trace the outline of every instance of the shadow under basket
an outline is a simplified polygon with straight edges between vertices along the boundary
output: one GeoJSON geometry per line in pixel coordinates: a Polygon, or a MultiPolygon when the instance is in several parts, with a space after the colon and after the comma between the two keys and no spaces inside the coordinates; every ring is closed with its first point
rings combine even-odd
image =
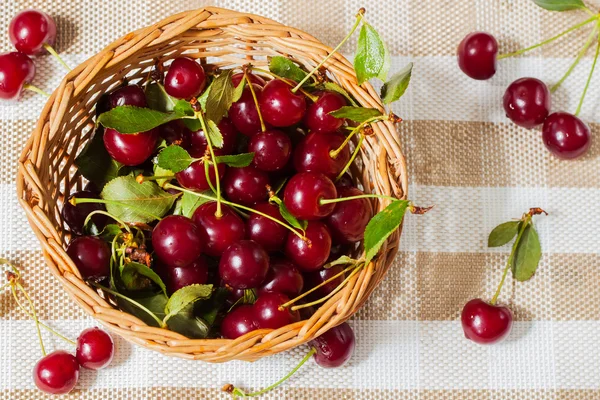
{"type": "MultiPolygon", "coordinates": [[[[174,15],[153,25],[126,35],[68,73],[46,103],[39,120],[20,157],[17,184],[18,198],[36,235],[41,242],[45,258],[50,269],[77,304],[112,331],[127,340],[171,356],[215,362],[223,362],[236,359],[249,361],[290,349],[312,339],[346,320],[361,307],[384,276],[394,259],[399,245],[400,230],[391,235],[383,246],[379,256],[350,279],[345,287],[322,305],[311,318],[274,330],[257,330],[235,340],[221,339],[189,339],[176,332],[149,326],[136,317],[117,309],[109,298],[86,284],[64,249],[71,237],[59,214],[64,200],[72,192],[81,189],[85,183],[74,164],[75,157],[92,135],[96,102],[101,95],[118,87],[125,76],[132,83],[141,82],[152,69],[157,59],[167,61],[184,53],[189,57],[200,59],[207,68],[239,68],[248,63],[265,68],[269,57],[280,55],[288,57],[310,71],[332,50],[309,34],[262,17],[218,8],[205,8],[174,15]]],[[[406,198],[407,184],[406,166],[395,127],[391,122],[379,122],[374,125],[374,133],[365,140],[352,169],[354,178],[367,192],[406,198]]],[[[363,106],[384,110],[379,96],[368,82],[359,86],[351,63],[338,53],[324,64],[329,78],[347,90],[363,106]]],[[[373,205],[380,211],[387,202],[374,200],[373,205]]]]}

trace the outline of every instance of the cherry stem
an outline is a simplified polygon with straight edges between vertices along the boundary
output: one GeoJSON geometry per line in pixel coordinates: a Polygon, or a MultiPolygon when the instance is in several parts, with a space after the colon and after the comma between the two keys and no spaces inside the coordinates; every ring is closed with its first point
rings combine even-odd
{"type": "Polygon", "coordinates": [[[325,199],[320,199],[318,204],[322,205],[340,202],[353,200],[357,199],[370,198],[385,199],[393,201],[403,201],[393,197],[384,195],[370,194],[362,194],[364,195],[351,196],[343,198],[325,199]]]}
{"type": "MultiPolygon", "coordinates": [[[[41,333],[40,326],[40,322],[37,315],[35,308],[31,299],[27,293],[17,281],[11,286],[11,290],[14,298],[20,306],[20,304],[18,301],[18,295],[17,297],[16,287],[18,287],[28,301],[31,310],[31,314],[36,326],[36,331],[43,356],[46,356],[46,352],[41,333]]],[[[29,316],[29,311],[25,313],[29,316]]]]}
{"type": "Polygon", "coordinates": [[[335,159],[343,149],[350,141],[354,135],[358,132],[364,127],[369,124],[376,121],[388,120],[391,117],[388,115],[381,115],[374,117],[370,118],[362,122],[351,131],[348,135],[344,141],[337,149],[333,150],[329,153],[331,158],[335,159]]]}
{"type": "Polygon", "coordinates": [[[23,87],[24,89],[29,90],[44,96],[46,97],[50,97],[50,94],[44,91],[33,85],[29,84],[25,84],[23,87]]]}
{"type": "Polygon", "coordinates": [[[210,176],[210,162],[207,160],[205,160],[203,164],[204,164],[205,175],[207,182],[208,185],[212,192],[216,194],[216,190],[214,186],[211,181],[210,176]]]}
{"type": "Polygon", "coordinates": [[[105,211],[101,210],[95,210],[90,213],[86,218],[83,225],[85,228],[89,222],[94,215],[98,214],[105,215],[114,220],[118,223],[123,226],[123,227],[128,233],[132,234],[132,233],[129,227],[125,222],[111,214],[105,211]]]}
{"type": "Polygon", "coordinates": [[[554,41],[565,35],[578,29],[598,19],[599,18],[596,14],[588,19],[582,22],[577,24],[553,37],[550,38],[539,43],[523,49],[521,49],[511,53],[502,54],[497,56],[497,60],[510,57],[516,56],[537,48],[554,41]]]}
{"type": "MultiPolygon", "coordinates": [[[[575,114],[575,116],[578,116],[580,112],[585,98],[592,78],[600,52],[600,36],[598,37],[596,48],[595,55],[586,83],[575,114]]],[[[600,27],[600,22],[599,25],[600,27]]]]}
{"type": "MultiPolygon", "coordinates": [[[[203,116],[201,111],[195,113],[200,121],[200,122],[205,133],[205,137],[207,142],[207,146],[209,150],[213,164],[215,174],[216,186],[217,205],[215,215],[218,219],[222,217],[221,203],[222,201],[221,196],[219,175],[218,166],[208,130],[203,116]]],[[[208,181],[210,182],[210,178],[208,181]]]]}
{"type": "MultiPolygon", "coordinates": [[[[156,176],[157,175],[151,176],[145,176],[141,174],[140,173],[137,177],[136,175],[136,181],[140,184],[141,184],[147,181],[156,181],[164,179],[168,179],[169,180],[174,178],[174,175],[156,176]]],[[[198,161],[196,160],[194,159],[194,161],[198,161]]]]}
{"type": "Polygon", "coordinates": [[[358,142],[351,157],[345,166],[336,178],[335,180],[338,182],[347,171],[351,165],[353,163],[359,152],[363,141],[364,141],[365,136],[361,134],[360,133],[358,142]]]}
{"type": "Polygon", "coordinates": [[[276,388],[287,380],[299,370],[317,351],[315,347],[311,347],[310,351],[309,351],[297,365],[294,369],[293,369],[281,379],[275,383],[259,391],[248,394],[236,387],[234,387],[232,392],[231,392],[233,396],[248,397],[256,397],[266,393],[276,388]]]}
{"type": "Polygon", "coordinates": [[[96,199],[84,198],[75,198],[75,197],[70,200],[70,204],[74,205],[86,203],[90,203],[107,204],[117,205],[130,208],[137,212],[145,214],[159,221],[163,219],[144,210],[138,208],[130,204],[125,203],[113,200],[96,199]]]}
{"type": "Polygon", "coordinates": [[[570,75],[574,69],[579,63],[582,57],[586,54],[589,47],[590,46],[595,35],[598,31],[596,27],[590,33],[587,40],[585,44],[578,54],[576,58],[569,68],[560,80],[553,85],[550,90],[551,93],[554,93],[561,85],[570,75]]]}
{"type": "Polygon", "coordinates": [[[294,93],[301,88],[304,83],[314,75],[333,55],[339,51],[339,50],[353,34],[356,30],[360,24],[363,19],[364,13],[365,12],[364,8],[361,8],[356,16],[356,20],[351,30],[346,36],[326,57],[308,74],[291,90],[294,93]]]}
{"type": "Polygon", "coordinates": [[[47,51],[59,61],[65,69],[70,72],[72,70],[71,69],[64,61],[55,50],[53,47],[46,43],[44,43],[43,46],[47,51]]]}
{"type": "Polygon", "coordinates": [[[265,132],[266,131],[266,127],[263,118],[262,113],[259,106],[258,99],[257,97],[251,81],[250,80],[247,74],[247,73],[246,69],[244,72],[244,79],[245,79],[252,96],[259,119],[261,127],[261,132],[265,132]]]}

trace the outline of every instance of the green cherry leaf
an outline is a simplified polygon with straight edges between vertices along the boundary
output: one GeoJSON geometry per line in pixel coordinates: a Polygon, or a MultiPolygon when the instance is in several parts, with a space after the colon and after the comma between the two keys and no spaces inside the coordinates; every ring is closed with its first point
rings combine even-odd
{"type": "Polygon", "coordinates": [[[367,23],[363,23],[359,34],[358,45],[354,62],[354,68],[356,72],[359,85],[372,78],[378,78],[383,81],[386,80],[388,71],[391,63],[391,59],[388,51],[383,41],[375,29],[367,23]]]}
{"type": "Polygon", "coordinates": [[[235,89],[233,94],[233,98],[232,101],[235,102],[239,101],[242,95],[243,95],[243,91],[245,87],[246,80],[244,79],[243,78],[235,89]]]}
{"type": "Polygon", "coordinates": [[[223,144],[223,137],[217,125],[214,121],[209,119],[206,123],[207,124],[208,136],[213,146],[218,148],[222,148],[223,144]]]}
{"type": "Polygon", "coordinates": [[[187,100],[181,99],[175,103],[174,107],[174,111],[180,114],[187,116],[194,116],[195,112],[191,105],[187,100]]]}
{"type": "Polygon", "coordinates": [[[206,106],[208,98],[208,96],[211,90],[213,82],[211,82],[198,99],[198,101],[200,105],[203,112],[206,113],[206,106]]]}
{"type": "Polygon", "coordinates": [[[532,223],[530,223],[523,232],[515,251],[514,261],[512,267],[513,276],[518,281],[527,281],[535,274],[541,257],[541,247],[538,235],[532,223]]]}
{"type": "Polygon", "coordinates": [[[517,234],[520,226],[521,221],[510,221],[499,225],[492,230],[488,238],[488,247],[499,247],[504,245],[511,241],[517,234]]]}
{"type": "Polygon", "coordinates": [[[169,112],[173,111],[175,105],[178,100],[168,95],[165,89],[160,83],[154,82],[146,86],[145,91],[146,98],[147,102],[149,108],[159,111],[164,112],[169,112]]]}
{"type": "Polygon", "coordinates": [[[324,82],[323,85],[324,89],[331,91],[336,92],[342,95],[349,101],[352,106],[356,107],[360,106],[359,105],[349,93],[343,88],[339,85],[333,82],[324,82]]]}
{"type": "Polygon", "coordinates": [[[158,155],[157,160],[157,165],[161,168],[172,171],[173,173],[177,173],[182,171],[188,168],[191,163],[195,161],[185,149],[177,145],[171,145],[162,150],[158,155]]]}
{"type": "Polygon", "coordinates": [[[193,284],[182,288],[173,293],[166,304],[164,311],[166,315],[163,321],[167,322],[170,318],[184,310],[184,309],[198,300],[211,298],[210,297],[212,293],[213,285],[209,284],[202,285],[200,284],[193,284]]]}
{"type": "Polygon", "coordinates": [[[404,94],[410,82],[413,67],[413,63],[411,62],[404,68],[392,76],[389,81],[384,84],[381,89],[381,97],[384,104],[389,104],[401,98],[404,94]]]}
{"type": "Polygon", "coordinates": [[[231,106],[233,102],[235,88],[234,87],[231,78],[233,71],[232,69],[228,69],[215,78],[210,88],[206,103],[206,117],[210,120],[214,121],[217,125],[225,115],[231,106]]]}
{"type": "MultiPolygon", "coordinates": [[[[169,298],[161,292],[157,293],[158,294],[147,295],[143,297],[132,297],[130,298],[145,307],[160,319],[164,318],[164,308],[169,298]]],[[[132,303],[117,296],[116,301],[120,309],[140,319],[150,326],[158,327],[159,325],[155,319],[153,318],[144,310],[132,303]]]]}
{"type": "Polygon", "coordinates": [[[565,11],[577,9],[583,9],[587,8],[582,0],[533,0],[536,5],[544,9],[551,11],[565,11]]]}
{"type": "Polygon", "coordinates": [[[112,159],[106,150],[103,140],[104,128],[98,127],[91,138],[76,158],[75,163],[81,175],[101,188],[109,181],[119,176],[120,171],[123,167],[122,164],[112,159]]]}
{"type": "Polygon", "coordinates": [[[214,324],[219,312],[222,310],[230,293],[229,289],[222,287],[220,287],[215,289],[210,299],[209,300],[197,303],[198,305],[195,309],[195,314],[197,315],[208,324],[211,326],[214,324]]]}
{"type": "Polygon", "coordinates": [[[294,216],[290,212],[282,201],[278,201],[278,205],[281,216],[293,227],[300,230],[305,231],[307,227],[308,222],[304,220],[299,220],[294,216]]]}
{"type": "Polygon", "coordinates": [[[128,106],[118,106],[100,115],[98,119],[98,123],[107,128],[111,128],[123,134],[131,134],[150,130],[168,122],[179,119],[185,116],[178,112],[167,113],[147,108],[128,106]]]}
{"type": "Polygon", "coordinates": [[[223,163],[231,167],[239,168],[249,166],[252,162],[254,157],[254,153],[239,153],[241,154],[230,155],[216,156],[216,160],[218,164],[223,163]]]}
{"type": "Polygon", "coordinates": [[[153,172],[155,176],[169,176],[172,178],[168,178],[160,179],[156,180],[157,184],[162,188],[163,188],[165,184],[171,181],[175,176],[175,174],[170,170],[162,168],[157,164],[153,164],[153,172]]]}
{"type": "Polygon", "coordinates": [[[163,190],[154,182],[146,181],[141,184],[137,182],[135,177],[130,175],[116,178],[109,182],[104,188],[101,193],[101,198],[107,201],[106,208],[108,212],[125,222],[132,223],[149,223],[162,217],[169,211],[178,195],[169,194],[163,190]]]}
{"type": "Polygon", "coordinates": [[[170,317],[169,318],[166,323],[169,329],[192,339],[202,339],[207,338],[210,332],[210,327],[208,323],[195,315],[193,305],[190,305],[179,313],[170,317]]]}
{"type": "Polygon", "coordinates": [[[140,263],[134,262],[125,264],[121,272],[121,279],[127,289],[132,290],[147,289],[147,287],[141,282],[140,277],[144,277],[149,279],[160,287],[161,291],[166,295],[166,286],[160,277],[149,267],[140,263]]]}
{"type": "MultiPolygon", "coordinates": [[[[182,196],[178,201],[178,206],[180,211],[180,215],[187,216],[185,217],[191,218],[197,208],[203,204],[212,200],[185,192],[184,192],[182,196]]],[[[213,197],[214,195],[212,191],[209,190],[202,193],[202,194],[213,197]]],[[[216,201],[216,196],[213,200],[216,201]]]]}
{"type": "Polygon", "coordinates": [[[281,77],[290,79],[296,82],[300,82],[306,77],[307,73],[303,70],[295,63],[286,57],[276,56],[271,58],[269,65],[269,70],[273,73],[281,77]]]}
{"type": "Polygon", "coordinates": [[[349,119],[355,122],[361,123],[371,118],[376,117],[383,115],[380,111],[374,108],[369,108],[349,106],[345,106],[337,110],[329,112],[329,114],[337,118],[344,118],[349,119]]]}
{"type": "Polygon", "coordinates": [[[365,256],[365,264],[367,264],[372,260],[388,237],[400,227],[409,204],[407,200],[399,200],[393,202],[380,212],[375,215],[369,222],[365,230],[364,240],[365,256]]]}

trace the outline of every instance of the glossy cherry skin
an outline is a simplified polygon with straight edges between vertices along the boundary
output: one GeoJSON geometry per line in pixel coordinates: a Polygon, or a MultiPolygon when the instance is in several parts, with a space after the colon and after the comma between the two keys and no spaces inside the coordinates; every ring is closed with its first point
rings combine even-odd
{"type": "Polygon", "coordinates": [[[465,337],[479,344],[491,344],[499,342],[508,336],[512,327],[513,315],[511,310],[505,306],[492,305],[480,299],[473,299],[466,303],[462,311],[461,318],[461,322],[465,337]]]}
{"type": "Polygon", "coordinates": [[[269,268],[269,260],[268,255],[262,247],[255,242],[248,240],[241,240],[231,245],[224,251],[219,263],[219,275],[224,283],[234,288],[241,289],[248,289],[253,288],[261,284],[265,278],[269,268]]]}
{"type": "Polygon", "coordinates": [[[271,292],[260,295],[254,305],[254,313],[259,329],[277,329],[292,323],[299,321],[299,313],[296,311],[292,311],[288,308],[284,309],[279,309],[280,306],[289,301],[289,298],[285,295],[280,293],[271,292]]]}
{"type": "Polygon", "coordinates": [[[192,217],[193,221],[203,230],[207,241],[205,245],[205,253],[214,257],[220,257],[227,248],[232,244],[245,238],[246,234],[245,224],[238,214],[231,208],[226,205],[221,205],[221,210],[222,214],[218,219],[215,215],[217,208],[217,203],[212,201],[203,204],[196,209],[192,217]]]}
{"type": "Polygon", "coordinates": [[[232,202],[250,205],[262,201],[267,200],[268,196],[268,192],[267,187],[270,183],[269,177],[266,173],[251,166],[239,168],[229,168],[224,180],[223,185],[227,198],[232,202]]]}
{"type": "Polygon", "coordinates": [[[103,138],[105,147],[111,157],[115,160],[127,166],[135,166],[143,163],[152,155],[155,149],[159,135],[159,132],[157,128],[144,132],[131,134],[122,134],[113,129],[109,128],[105,130],[103,138]]]}
{"type": "Polygon", "coordinates": [[[109,99],[109,104],[110,108],[114,108],[120,106],[125,106],[146,107],[147,103],[145,94],[143,90],[140,86],[136,85],[127,85],[119,88],[110,94],[109,99]]]}
{"type": "Polygon", "coordinates": [[[80,366],[75,356],[64,351],[60,350],[48,354],[38,361],[34,368],[33,373],[34,383],[41,391],[51,394],[65,394],[70,392],[76,385],[79,377],[79,372],[80,366]]]}
{"type": "Polygon", "coordinates": [[[206,238],[203,231],[190,219],[183,216],[175,215],[169,215],[161,220],[156,226],[152,233],[152,243],[155,254],[162,262],[172,267],[184,267],[189,265],[197,259],[203,251],[206,238]]]}
{"type": "Polygon", "coordinates": [[[305,115],[303,123],[312,133],[333,133],[343,125],[344,119],[331,116],[329,112],[335,111],[348,104],[347,103],[346,99],[341,95],[335,92],[326,91],[323,91],[315,93],[318,97],[317,101],[309,105],[305,115]]]}
{"type": "Polygon", "coordinates": [[[285,187],[283,201],[289,212],[297,218],[305,220],[313,220],[325,217],[331,213],[335,207],[335,203],[320,205],[321,199],[333,199],[337,197],[337,191],[335,186],[331,180],[323,174],[318,172],[300,172],[290,179],[285,187]]]}
{"type": "Polygon", "coordinates": [[[184,137],[189,137],[187,136],[192,134],[181,120],[174,120],[162,125],[158,127],[160,137],[168,143],[166,144],[181,143],[184,137]]]}
{"type": "Polygon", "coordinates": [[[585,154],[588,150],[591,144],[591,136],[589,127],[580,119],[575,115],[564,112],[556,112],[549,115],[544,123],[542,131],[542,138],[547,149],[557,157],[563,159],[575,159],[585,154]]]}
{"type": "MultiPolygon", "coordinates": [[[[192,163],[188,168],[183,171],[176,173],[175,176],[181,185],[186,188],[199,191],[204,191],[210,188],[209,184],[206,177],[206,173],[204,163],[201,159],[192,163]]],[[[219,179],[223,178],[228,167],[224,164],[221,163],[216,166],[219,173],[219,179]]],[[[214,165],[209,165],[209,176],[213,185],[216,185],[214,165]]]]}
{"type": "Polygon", "coordinates": [[[457,50],[458,64],[461,70],[468,76],[477,80],[485,80],[490,78],[495,74],[498,51],[498,45],[496,39],[490,34],[483,32],[472,32],[465,37],[460,43],[457,50]]]}
{"type": "Polygon", "coordinates": [[[6,53],[0,54],[0,99],[9,100],[13,100],[18,99],[22,92],[24,85],[30,83],[34,78],[36,70],[35,65],[31,59],[26,54],[15,52],[6,53]]]}
{"type": "MultiPolygon", "coordinates": [[[[266,84],[266,81],[261,77],[255,74],[249,73],[248,72],[248,77],[251,83],[253,83],[258,85],[262,87],[266,84]]],[[[234,86],[236,87],[240,84],[241,80],[245,77],[243,72],[241,73],[237,73],[233,75],[232,75],[231,79],[234,86]]]]}
{"type": "MultiPolygon", "coordinates": [[[[371,205],[367,199],[354,199],[336,203],[333,211],[325,220],[326,223],[330,230],[332,238],[335,243],[352,244],[362,240],[364,236],[365,229],[373,214],[371,205]]],[[[362,191],[354,187],[337,187],[338,198],[344,198],[363,195],[362,191]]]]}
{"type": "Polygon", "coordinates": [[[200,256],[190,264],[183,267],[165,267],[167,277],[164,280],[167,287],[167,292],[171,294],[184,287],[196,284],[206,284],[208,281],[208,274],[209,270],[206,260],[203,256],[200,256]]]}
{"type": "Polygon", "coordinates": [[[518,125],[529,129],[542,124],[549,114],[551,106],[551,95],[546,85],[541,81],[535,78],[521,78],[510,84],[506,90],[503,99],[503,104],[507,117],[513,122],[518,125]]]}
{"type": "MultiPolygon", "coordinates": [[[[86,190],[72,193],[62,207],[61,214],[63,219],[73,234],[80,235],[84,235],[84,223],[88,215],[94,211],[106,211],[104,204],[96,203],[84,203],[73,205],[69,202],[73,198],[82,198],[99,199],[100,197],[96,194],[86,190]]],[[[101,230],[107,222],[107,216],[100,214],[96,214],[92,216],[91,221],[95,224],[97,228],[101,230]]]]}
{"type": "MultiPolygon", "coordinates": [[[[227,118],[223,118],[217,125],[223,137],[223,144],[221,148],[217,148],[213,143],[213,150],[216,155],[232,154],[235,150],[237,143],[237,139],[238,133],[231,121],[227,118]]],[[[183,138],[182,146],[189,152],[189,154],[193,157],[199,158],[207,154],[208,146],[206,138],[203,130],[193,132],[188,131],[183,138]]]]}
{"type": "Polygon", "coordinates": [[[305,114],[306,110],[306,98],[300,93],[292,93],[293,86],[280,79],[273,79],[264,86],[259,104],[264,120],[271,125],[277,127],[286,127],[291,126],[301,121],[305,114]]]}
{"type": "Polygon", "coordinates": [[[84,279],[93,278],[100,278],[110,276],[110,261],[111,253],[107,243],[97,237],[91,236],[83,236],[74,239],[70,242],[67,248],[67,253],[74,263],[84,279]]]}
{"type": "Polygon", "coordinates": [[[258,294],[261,295],[265,293],[272,292],[281,293],[291,298],[294,298],[301,294],[304,284],[304,280],[302,275],[293,263],[288,260],[281,258],[272,258],[270,262],[269,270],[265,279],[262,284],[258,289],[258,294]]]}
{"type": "Polygon", "coordinates": [[[43,46],[46,44],[53,46],[56,38],[56,23],[49,15],[40,11],[31,9],[20,12],[11,20],[8,31],[11,42],[19,52],[29,55],[39,55],[46,51],[43,46]]]}
{"type": "Polygon", "coordinates": [[[301,172],[318,172],[322,173],[332,180],[336,178],[341,172],[350,159],[350,150],[348,145],[344,146],[343,148],[335,158],[331,157],[330,152],[335,150],[343,144],[345,137],[338,131],[333,133],[310,133],[301,141],[295,149],[293,159],[296,171],[301,172]]]}
{"type": "Polygon", "coordinates": [[[355,346],[355,335],[349,324],[345,322],[332,328],[320,336],[312,340],[309,344],[317,350],[314,356],[315,362],[320,366],[326,368],[334,368],[339,367],[346,363],[352,356],[355,346]]]}
{"type": "Polygon", "coordinates": [[[248,146],[248,152],[254,152],[254,157],[252,163],[253,166],[263,171],[271,172],[281,170],[287,165],[292,153],[292,145],[290,137],[282,131],[274,129],[269,129],[264,132],[260,132],[251,137],[248,146]]]}
{"type": "Polygon", "coordinates": [[[253,305],[242,305],[237,307],[225,316],[221,324],[221,333],[224,338],[229,339],[235,339],[247,333],[258,329],[258,327],[254,313],[254,309],[253,305]]]}
{"type": "MultiPolygon", "coordinates": [[[[247,136],[251,136],[262,130],[261,129],[260,120],[252,94],[247,85],[243,91],[241,98],[232,104],[228,112],[229,117],[236,128],[239,132],[247,136]]],[[[254,92],[259,100],[262,95],[262,87],[253,83],[254,92]]]]}
{"type": "Polygon", "coordinates": [[[328,259],[331,248],[332,240],[328,229],[325,224],[319,221],[309,221],[305,235],[308,240],[304,240],[294,234],[288,235],[285,247],[285,254],[301,271],[306,272],[314,271],[322,267],[328,259]]]}
{"type": "Polygon", "coordinates": [[[206,78],[204,69],[199,63],[188,57],[177,57],[171,64],[164,80],[164,86],[167,93],[171,96],[181,99],[187,99],[198,96],[203,90],[206,84],[206,78]]]}
{"type": "MultiPolygon", "coordinates": [[[[266,251],[271,252],[282,250],[288,234],[288,229],[272,220],[256,213],[250,213],[249,217],[246,222],[248,238],[260,244],[266,251]]],[[[252,208],[259,212],[270,216],[282,222],[286,223],[279,211],[278,206],[266,202],[255,204],[252,208]]]]}
{"type": "MultiPolygon", "coordinates": [[[[332,278],[343,271],[344,268],[340,265],[334,265],[327,269],[323,268],[315,271],[304,273],[305,283],[305,287],[307,290],[315,287],[332,278]]],[[[345,278],[343,274],[320,287],[310,294],[310,298],[316,300],[324,297],[328,295],[342,283],[345,278]]]]}
{"type": "Polygon", "coordinates": [[[114,355],[114,343],[111,336],[103,330],[95,327],[84,330],[79,336],[77,340],[76,358],[81,367],[94,370],[102,369],[108,366],[112,360],[114,355]]]}

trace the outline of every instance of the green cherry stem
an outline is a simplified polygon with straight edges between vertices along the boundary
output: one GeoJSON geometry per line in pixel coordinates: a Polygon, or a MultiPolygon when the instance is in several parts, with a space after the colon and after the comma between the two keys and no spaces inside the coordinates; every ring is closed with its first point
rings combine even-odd
{"type": "Polygon", "coordinates": [[[287,380],[299,370],[316,352],[316,348],[312,347],[308,353],[307,353],[294,369],[293,369],[281,379],[273,384],[259,391],[247,394],[242,390],[236,387],[233,388],[231,392],[234,397],[256,397],[266,393],[276,388],[287,380]]]}
{"type": "Polygon", "coordinates": [[[550,92],[554,93],[561,85],[570,75],[574,69],[579,63],[581,59],[586,53],[594,38],[594,36],[598,33],[598,29],[596,26],[590,33],[585,44],[578,54],[576,58],[569,68],[560,80],[551,87],[550,92]]]}
{"type": "Polygon", "coordinates": [[[205,172],[205,176],[207,181],[207,183],[212,192],[216,194],[216,189],[212,183],[210,177],[210,165],[211,163],[207,160],[205,159],[203,163],[205,172]]]}
{"type": "Polygon", "coordinates": [[[125,222],[111,214],[105,211],[101,210],[96,210],[87,215],[83,225],[85,228],[89,222],[94,215],[98,214],[105,215],[114,220],[118,223],[123,226],[123,227],[127,232],[131,234],[132,233],[130,228],[129,227],[125,222]]]}
{"type": "Polygon", "coordinates": [[[588,77],[581,97],[576,111],[574,116],[578,116],[580,112],[585,98],[592,78],[600,52],[600,36],[597,41],[596,49],[594,58],[588,77]]]}
{"type": "Polygon", "coordinates": [[[353,34],[356,30],[360,24],[364,17],[365,9],[361,8],[356,16],[356,20],[353,26],[350,31],[346,36],[326,57],[308,74],[291,90],[294,93],[299,90],[306,81],[312,77],[314,73],[320,69],[333,55],[339,51],[339,50],[353,34]]]}
{"type": "Polygon", "coordinates": [[[251,81],[250,80],[247,74],[247,72],[245,69],[244,74],[244,78],[250,91],[253,98],[253,99],[259,119],[261,127],[261,132],[265,132],[266,128],[259,105],[257,97],[251,81]]]}
{"type": "Polygon", "coordinates": [[[337,149],[330,151],[330,157],[335,159],[343,149],[349,143],[352,138],[356,133],[361,131],[361,129],[367,125],[377,121],[389,120],[391,116],[387,115],[380,115],[375,117],[370,118],[362,122],[353,129],[348,135],[344,141],[337,149]]]}
{"type": "Polygon", "coordinates": [[[568,29],[552,37],[537,44],[515,51],[515,52],[498,55],[497,59],[499,60],[505,58],[516,56],[537,48],[554,41],[569,33],[574,31],[594,21],[598,20],[599,16],[595,15],[588,19],[575,25],[568,29]]]}
{"type": "Polygon", "coordinates": [[[55,50],[53,47],[48,44],[44,43],[43,46],[52,56],[54,56],[65,69],[70,72],[72,70],[71,69],[64,61],[55,50]]]}
{"type": "Polygon", "coordinates": [[[29,90],[44,96],[46,97],[50,97],[50,94],[35,86],[30,84],[25,84],[23,87],[24,89],[29,90]]]}
{"type": "MultiPolygon", "coordinates": [[[[43,356],[46,356],[46,352],[41,333],[40,326],[40,322],[37,315],[35,308],[31,299],[18,282],[16,282],[11,286],[11,290],[14,298],[20,304],[18,301],[18,295],[17,297],[16,287],[20,287],[20,289],[28,301],[30,306],[31,312],[32,317],[35,323],[36,331],[43,356]]],[[[30,314],[27,311],[26,314],[30,314]]]]}
{"type": "Polygon", "coordinates": [[[320,199],[319,204],[322,205],[340,202],[348,201],[358,199],[369,198],[386,199],[392,201],[407,201],[405,200],[400,200],[394,197],[382,195],[372,194],[362,194],[364,195],[351,196],[343,198],[325,199],[320,199]]]}
{"type": "Polygon", "coordinates": [[[342,170],[338,175],[335,180],[335,181],[339,181],[345,173],[346,173],[350,166],[354,161],[358,154],[360,150],[365,137],[363,134],[359,134],[359,139],[357,144],[351,157],[342,170]]]}
{"type": "MultiPolygon", "coordinates": [[[[146,181],[156,181],[165,179],[169,180],[174,178],[174,176],[172,175],[167,175],[159,176],[155,175],[151,176],[145,176],[141,174],[140,173],[137,177],[136,175],[136,181],[141,184],[142,183],[146,181]]],[[[197,159],[193,159],[194,162],[197,159]]]]}
{"type": "Polygon", "coordinates": [[[207,146],[209,150],[213,164],[215,175],[216,187],[217,205],[215,215],[218,219],[222,217],[221,203],[222,201],[221,196],[220,185],[220,181],[217,161],[208,131],[204,118],[200,110],[197,114],[199,120],[205,133],[205,137],[207,142],[207,146]]]}

